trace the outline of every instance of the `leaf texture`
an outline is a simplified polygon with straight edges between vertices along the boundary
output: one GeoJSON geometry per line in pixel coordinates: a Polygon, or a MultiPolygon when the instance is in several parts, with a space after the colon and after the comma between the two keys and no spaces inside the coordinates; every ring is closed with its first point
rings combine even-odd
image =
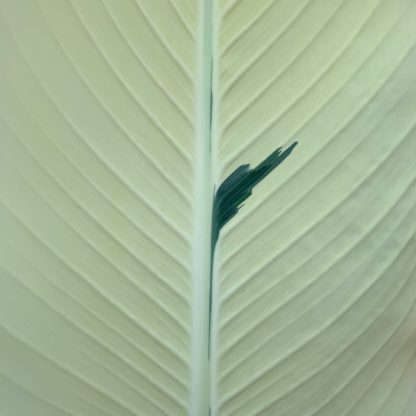
{"type": "Polygon", "coordinates": [[[216,16],[218,41],[216,72],[217,118],[215,128],[219,176],[224,179],[235,167],[245,163],[256,163],[273,150],[276,142],[286,145],[298,140],[297,155],[261,183],[238,217],[226,226],[219,244],[215,301],[216,373],[214,402],[219,415],[340,416],[398,416],[414,414],[416,347],[415,175],[416,129],[416,56],[415,3],[411,1],[283,1],[220,1],[216,16]]]}
{"type": "Polygon", "coordinates": [[[1,196],[1,244],[0,413],[10,415],[182,415],[188,412],[190,381],[190,325],[192,202],[193,196],[196,50],[195,46],[197,5],[193,2],[91,1],[1,1],[1,61],[6,67],[1,82],[2,189],[1,196]]]}
{"type": "Polygon", "coordinates": [[[0,415],[17,416],[149,416],[153,415],[232,416],[414,416],[416,407],[416,90],[416,2],[410,0],[0,0],[0,145],[0,415]],[[215,190],[229,190],[221,203],[214,263],[210,264],[212,204],[215,190]],[[234,172],[248,174],[248,187],[237,187],[234,172]],[[287,157],[283,164],[271,163],[279,148],[287,157]]]}

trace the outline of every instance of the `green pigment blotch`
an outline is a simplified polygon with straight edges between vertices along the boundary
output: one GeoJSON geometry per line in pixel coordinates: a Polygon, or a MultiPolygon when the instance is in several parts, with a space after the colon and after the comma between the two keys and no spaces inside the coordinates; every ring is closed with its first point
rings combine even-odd
{"type": "MultiPolygon", "coordinates": [[[[209,309],[209,339],[211,331],[212,293],[212,280],[215,249],[221,229],[238,213],[244,202],[252,193],[253,188],[287,158],[296,146],[298,142],[295,142],[283,152],[281,147],[273,152],[264,160],[255,167],[251,169],[249,164],[245,164],[240,166],[231,173],[223,182],[218,189],[214,196],[212,219],[211,244],[211,273],[209,309]]],[[[208,349],[208,357],[210,354],[210,346],[208,349]]]]}
{"type": "Polygon", "coordinates": [[[220,231],[238,212],[243,205],[243,203],[252,193],[253,188],[287,158],[296,146],[298,142],[295,142],[284,151],[279,148],[272,153],[263,161],[255,167],[251,169],[249,164],[242,165],[232,172],[222,183],[215,194],[213,208],[211,249],[213,256],[220,231]]]}

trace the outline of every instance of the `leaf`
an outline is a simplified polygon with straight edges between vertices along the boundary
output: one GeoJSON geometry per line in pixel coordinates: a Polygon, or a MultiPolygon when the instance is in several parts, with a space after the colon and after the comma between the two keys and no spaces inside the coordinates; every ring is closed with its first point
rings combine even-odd
{"type": "Polygon", "coordinates": [[[415,158],[416,62],[416,6],[413,1],[343,0],[203,0],[88,0],[5,0],[0,3],[0,60],[4,75],[0,79],[1,178],[0,207],[0,412],[11,416],[148,415],[413,416],[416,396],[415,158]]]}

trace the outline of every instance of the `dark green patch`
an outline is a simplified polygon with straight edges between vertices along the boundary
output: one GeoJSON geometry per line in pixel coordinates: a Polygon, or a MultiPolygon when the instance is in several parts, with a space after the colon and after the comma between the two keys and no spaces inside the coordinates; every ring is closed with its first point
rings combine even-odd
{"type": "MultiPolygon", "coordinates": [[[[214,196],[212,220],[211,243],[211,272],[209,310],[209,338],[210,340],[211,327],[212,289],[212,273],[215,249],[221,229],[237,214],[243,203],[252,193],[253,188],[263,179],[287,158],[296,146],[298,142],[295,142],[284,151],[280,147],[272,153],[263,161],[255,167],[251,169],[249,164],[242,165],[232,172],[223,182],[218,189],[214,196]]],[[[208,347],[208,357],[210,354],[210,347],[208,347]]]]}
{"type": "Polygon", "coordinates": [[[232,172],[223,182],[216,193],[214,198],[213,211],[211,249],[213,254],[219,236],[220,230],[237,214],[243,203],[252,193],[253,188],[263,179],[288,157],[298,143],[296,141],[283,152],[280,147],[272,153],[263,161],[255,167],[251,169],[249,164],[242,165],[232,172]]]}

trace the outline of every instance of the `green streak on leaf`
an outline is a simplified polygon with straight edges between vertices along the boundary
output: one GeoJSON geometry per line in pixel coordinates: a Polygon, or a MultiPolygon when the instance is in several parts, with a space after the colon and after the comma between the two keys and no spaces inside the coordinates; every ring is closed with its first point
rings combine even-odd
{"type": "Polygon", "coordinates": [[[213,208],[212,232],[211,249],[213,255],[220,231],[238,212],[243,205],[243,203],[252,193],[253,188],[287,158],[296,146],[298,142],[295,142],[284,151],[279,148],[272,153],[263,161],[255,167],[251,169],[249,164],[242,165],[232,172],[222,183],[215,194],[213,208]]]}
{"type": "MultiPolygon", "coordinates": [[[[253,188],[287,158],[291,153],[298,143],[295,142],[282,152],[282,148],[278,148],[273,152],[264,160],[255,167],[251,169],[249,164],[245,164],[240,166],[231,173],[223,182],[218,189],[214,196],[212,219],[211,246],[211,262],[209,304],[209,340],[211,336],[212,293],[213,264],[214,260],[215,249],[221,229],[238,213],[244,202],[252,193],[253,188]]],[[[208,358],[210,355],[210,344],[208,350],[208,358]]]]}

